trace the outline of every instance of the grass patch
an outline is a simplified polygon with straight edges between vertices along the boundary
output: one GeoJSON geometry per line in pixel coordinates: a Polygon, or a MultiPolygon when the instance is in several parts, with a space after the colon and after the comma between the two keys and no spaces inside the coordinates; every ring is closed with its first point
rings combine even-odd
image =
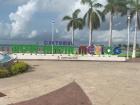
{"type": "MultiPolygon", "coordinates": [[[[121,54],[117,56],[122,57],[127,57],[127,53],[126,50],[123,50],[121,54]]],[[[136,57],[139,58],[140,58],[140,50],[137,50],[136,53],[136,57]]],[[[129,56],[131,59],[132,55],[132,49],[129,53],[129,56]]]]}
{"type": "Polygon", "coordinates": [[[0,78],[9,77],[10,75],[10,74],[9,70],[1,68],[0,71],[0,78]]]}
{"type": "Polygon", "coordinates": [[[9,65],[11,66],[7,68],[1,67],[0,68],[0,78],[3,78],[12,76],[23,73],[27,71],[28,71],[29,67],[29,65],[24,62],[17,62],[15,63],[11,65],[9,65]]]}

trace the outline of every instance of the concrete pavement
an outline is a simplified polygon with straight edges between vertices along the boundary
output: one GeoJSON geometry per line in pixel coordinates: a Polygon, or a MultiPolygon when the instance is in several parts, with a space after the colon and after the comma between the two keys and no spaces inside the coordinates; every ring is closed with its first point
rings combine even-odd
{"type": "Polygon", "coordinates": [[[28,63],[32,66],[32,70],[30,72],[15,76],[15,77],[8,78],[4,79],[0,79],[0,92],[4,93],[8,96],[1,98],[0,99],[0,105],[6,105],[10,103],[13,103],[31,99],[48,93],[61,87],[73,81],[76,81],[83,89],[87,94],[91,100],[93,104],[94,105],[140,105],[140,68],[139,63],[123,62],[125,63],[117,62],[96,62],[78,61],[80,62],[72,61],[74,62],[66,61],[25,61],[28,63]]]}

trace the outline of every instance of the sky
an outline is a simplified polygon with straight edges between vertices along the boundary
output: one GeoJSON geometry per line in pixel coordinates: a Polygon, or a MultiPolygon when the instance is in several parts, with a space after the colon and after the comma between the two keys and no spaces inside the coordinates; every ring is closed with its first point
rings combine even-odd
{"type": "MultiPolygon", "coordinates": [[[[6,44],[11,43],[31,43],[29,42],[37,43],[41,43],[45,40],[51,40],[51,31],[52,33],[51,24],[52,20],[56,21],[55,22],[54,27],[55,27],[54,32],[54,40],[59,41],[70,41],[72,32],[67,32],[66,28],[67,24],[67,22],[62,21],[62,18],[66,15],[71,15],[73,11],[77,9],[81,9],[80,17],[81,16],[82,17],[84,15],[88,8],[88,6],[81,5],[80,0],[29,0],[0,0],[0,43],[6,44]]],[[[127,43],[127,26],[126,22],[127,16],[122,17],[118,16],[114,16],[113,27],[113,43],[117,44],[120,43],[127,43]]],[[[93,30],[93,42],[97,44],[104,44],[108,43],[109,33],[109,16],[107,14],[106,18],[106,21],[102,23],[101,27],[97,30],[93,30]]],[[[75,37],[76,44],[88,44],[88,36],[89,30],[86,26],[83,30],[76,30],[75,37]]],[[[134,30],[134,24],[132,24],[131,27],[131,44],[133,40],[134,30]]],[[[101,3],[104,5],[107,3],[106,0],[99,0],[97,1],[101,3]]],[[[140,32],[138,32],[138,42],[140,38],[139,36],[140,32]]]]}

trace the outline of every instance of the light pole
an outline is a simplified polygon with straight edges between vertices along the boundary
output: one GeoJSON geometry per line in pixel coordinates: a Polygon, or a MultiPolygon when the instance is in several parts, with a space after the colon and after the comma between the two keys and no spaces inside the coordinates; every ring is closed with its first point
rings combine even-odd
{"type": "Polygon", "coordinates": [[[54,51],[53,50],[54,50],[53,46],[54,48],[54,26],[55,22],[53,18],[51,22],[52,27],[52,54],[54,54],[54,51]]]}
{"type": "Polygon", "coordinates": [[[128,34],[127,47],[127,59],[129,59],[129,55],[130,47],[130,10],[128,10],[128,34]]]}

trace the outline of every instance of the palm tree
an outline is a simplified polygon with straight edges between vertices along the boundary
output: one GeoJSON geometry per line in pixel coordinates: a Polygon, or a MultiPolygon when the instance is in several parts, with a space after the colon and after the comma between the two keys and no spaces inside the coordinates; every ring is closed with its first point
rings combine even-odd
{"type": "Polygon", "coordinates": [[[89,47],[92,43],[92,34],[94,29],[98,29],[100,27],[101,23],[101,21],[105,20],[104,19],[104,16],[102,12],[97,9],[102,7],[102,5],[101,4],[96,2],[98,0],[81,0],[81,3],[85,5],[89,5],[89,8],[84,17],[84,22],[88,24],[89,30],[89,47]]]}
{"type": "Polygon", "coordinates": [[[137,32],[139,28],[140,30],[140,13],[139,15],[140,11],[140,4],[139,0],[128,0],[130,4],[130,11],[131,9],[130,14],[132,20],[135,16],[135,32],[133,44],[133,49],[132,58],[136,58],[136,51],[137,37],[137,32]]]}
{"type": "Polygon", "coordinates": [[[106,6],[105,4],[105,8],[103,12],[104,12],[104,14],[110,13],[110,34],[109,41],[108,45],[111,46],[112,44],[112,32],[113,20],[113,16],[117,13],[121,13],[121,16],[125,15],[126,13],[127,15],[127,4],[126,0],[107,0],[108,2],[108,3],[106,6]]]}
{"type": "Polygon", "coordinates": [[[69,21],[68,25],[67,26],[67,31],[70,31],[71,27],[72,29],[72,43],[74,46],[74,40],[75,30],[78,29],[82,29],[83,27],[83,19],[78,17],[78,16],[81,11],[82,10],[78,9],[76,10],[75,10],[73,14],[71,15],[73,16],[66,16],[62,19],[65,21],[69,21]]]}

